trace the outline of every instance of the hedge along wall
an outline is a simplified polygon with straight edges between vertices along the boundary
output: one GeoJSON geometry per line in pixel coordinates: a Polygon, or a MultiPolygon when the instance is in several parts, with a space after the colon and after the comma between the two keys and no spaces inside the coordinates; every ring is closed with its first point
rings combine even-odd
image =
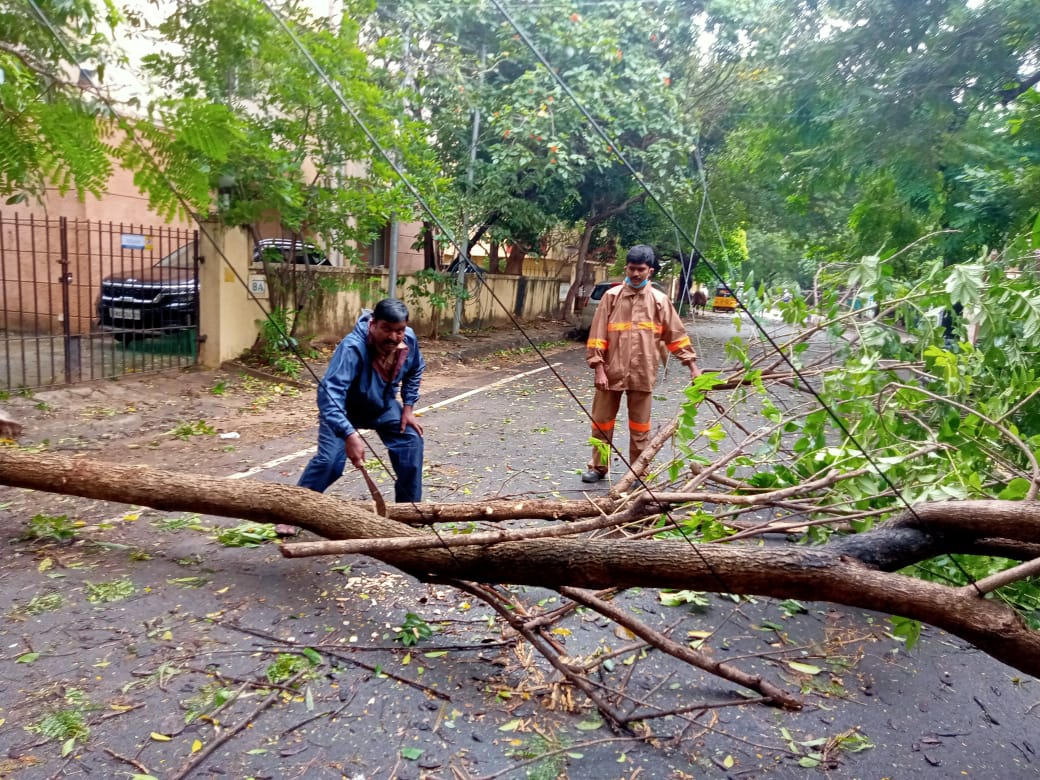
{"type": "MultiPolygon", "coordinates": [[[[352,329],[362,308],[370,308],[387,293],[387,272],[381,269],[359,272],[353,269],[330,267],[305,269],[304,274],[315,274],[314,299],[302,315],[303,319],[297,329],[298,336],[334,344],[352,329]]],[[[468,329],[510,325],[510,314],[521,320],[557,316],[561,305],[561,280],[485,274],[482,281],[467,273],[467,289],[471,297],[464,303],[462,327],[468,329]]],[[[444,293],[410,276],[399,277],[396,295],[408,305],[411,315],[410,324],[421,337],[451,333],[454,305],[450,302],[438,312],[430,303],[430,292],[435,296],[444,293]]]]}

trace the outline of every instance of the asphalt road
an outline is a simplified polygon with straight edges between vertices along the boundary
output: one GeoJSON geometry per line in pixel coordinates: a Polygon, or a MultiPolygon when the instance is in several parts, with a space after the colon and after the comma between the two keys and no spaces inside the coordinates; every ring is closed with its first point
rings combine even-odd
{"type": "MultiPolygon", "coordinates": [[[[1032,778],[1040,775],[1040,685],[940,631],[927,629],[913,651],[888,636],[886,617],[812,602],[800,613],[769,599],[738,600],[715,594],[678,607],[665,606],[653,590],[630,591],[618,599],[651,625],[674,628],[676,637],[711,635],[712,653],[800,693],[806,706],[798,713],[744,701],[735,687],[653,653],[623,653],[599,681],[631,696],[629,705],[677,709],[674,715],[647,721],[657,737],[651,745],[607,729],[578,695],[569,707],[545,662],[515,646],[486,608],[452,588],[417,582],[370,558],[356,557],[285,560],[271,547],[230,548],[215,543],[212,532],[236,521],[107,506],[107,521],[83,527],[72,545],[42,544],[9,537],[10,553],[0,576],[0,643],[0,777],[50,778],[69,775],[174,777],[211,746],[214,751],[185,777],[442,778],[486,777],[659,778],[1032,778]],[[265,689],[276,663],[308,647],[321,661],[296,691],[265,689]],[[44,713],[83,711],[91,729],[62,756],[62,742],[40,732],[44,713]],[[408,648],[396,638],[409,612],[432,626],[433,635],[408,648]],[[132,594],[111,603],[96,597],[101,583],[130,582],[132,594]],[[844,743],[823,767],[807,766],[826,741],[844,743]],[[65,605],[40,613],[28,608],[40,598],[58,595],[65,605]]],[[[424,397],[427,450],[426,499],[440,503],[491,496],[575,496],[607,489],[579,482],[588,457],[588,423],[575,400],[591,402],[591,377],[578,348],[553,355],[554,369],[510,363],[490,382],[447,384],[424,397]]],[[[214,475],[236,472],[265,481],[295,482],[313,444],[313,432],[306,430],[255,445],[245,435],[225,459],[198,466],[214,475]]],[[[631,639],[606,622],[578,612],[560,625],[556,637],[573,655],[624,647],[631,639]]],[[[715,366],[731,327],[717,316],[692,329],[706,369],[715,366]]],[[[655,424],[667,420],[678,403],[688,375],[673,365],[655,392],[655,424]]],[[[351,498],[368,496],[361,478],[350,471],[329,493],[351,498]]],[[[557,603],[551,592],[518,588],[532,609],[557,603]]],[[[390,495],[389,477],[372,472],[390,495]]]]}
{"type": "MultiPolygon", "coordinates": [[[[726,597],[710,596],[707,608],[687,608],[692,631],[710,631],[734,655],[754,654],[770,648],[803,647],[808,663],[826,671],[802,677],[780,662],[751,665],[768,677],[804,690],[807,707],[801,714],[782,713],[762,707],[716,710],[696,740],[656,757],[635,750],[648,777],[717,776],[804,777],[820,773],[768,748],[785,747],[808,756],[817,740],[858,733],[863,741],[848,740],[829,776],[856,778],[1039,777],[1040,765],[1040,685],[943,632],[926,627],[919,645],[909,651],[888,635],[886,617],[824,604],[808,604],[808,613],[791,617],[770,598],[735,604],[726,597]],[[866,743],[874,747],[851,752],[866,743]]],[[[606,490],[606,483],[591,487],[579,481],[588,459],[589,422],[579,404],[591,408],[591,377],[580,348],[553,356],[551,368],[536,364],[504,372],[495,383],[479,388],[453,387],[423,401],[427,445],[425,499],[434,502],[466,501],[491,496],[574,497],[606,490]]],[[[655,426],[669,419],[682,401],[689,374],[674,362],[662,374],[655,392],[655,426]]],[[[724,341],[733,334],[727,318],[714,316],[691,330],[706,370],[720,365],[724,341]]],[[[570,762],[572,777],[627,776],[614,765],[623,751],[604,747],[583,751],[584,761],[570,762]]],[[[729,693],[717,680],[696,675],[686,682],[708,701],[727,700],[729,693]]],[[[647,688],[691,673],[666,663],[646,665],[647,688]]],[[[362,480],[350,472],[329,491],[352,499],[368,496],[362,480]]],[[[677,619],[683,610],[665,609],[643,594],[632,597],[638,611],[658,610],[662,619],[677,619]]],[[[279,464],[276,478],[294,481],[306,458],[279,464]]],[[[627,434],[619,416],[618,449],[627,454],[627,434]]],[[[392,494],[389,478],[375,470],[386,494],[392,494]]],[[[611,466],[615,476],[624,472],[616,455],[611,466]]],[[[305,439],[285,442],[285,449],[310,443],[305,439]]],[[[746,424],[754,423],[754,410],[741,413],[746,424]]],[[[689,703],[680,695],[673,704],[689,703]]]]}

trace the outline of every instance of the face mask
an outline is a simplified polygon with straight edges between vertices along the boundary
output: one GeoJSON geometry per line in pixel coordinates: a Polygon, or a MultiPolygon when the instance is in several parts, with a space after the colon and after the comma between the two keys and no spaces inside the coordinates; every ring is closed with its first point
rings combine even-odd
{"type": "Polygon", "coordinates": [[[641,289],[647,285],[649,281],[649,277],[643,280],[640,284],[636,285],[631,282],[631,280],[626,277],[625,284],[635,289],[641,289]]]}

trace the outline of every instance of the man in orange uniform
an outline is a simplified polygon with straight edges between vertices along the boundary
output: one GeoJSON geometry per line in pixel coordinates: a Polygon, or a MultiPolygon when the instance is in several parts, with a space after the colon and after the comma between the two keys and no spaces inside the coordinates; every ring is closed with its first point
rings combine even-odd
{"type": "MultiPolygon", "coordinates": [[[[650,246],[638,245],[631,248],[626,257],[626,278],[624,283],[609,289],[600,301],[589,332],[586,361],[595,372],[595,393],[592,410],[592,437],[611,443],[622,394],[627,394],[630,441],[629,463],[634,462],[649,443],[652,392],[658,371],[658,345],[662,344],[689,369],[692,380],[701,373],[696,363],[696,356],[682,321],[667,296],[649,284],[655,268],[654,252],[650,246]]],[[[607,474],[607,466],[598,449],[594,447],[592,459],[581,480],[587,483],[598,482],[607,474]]]]}

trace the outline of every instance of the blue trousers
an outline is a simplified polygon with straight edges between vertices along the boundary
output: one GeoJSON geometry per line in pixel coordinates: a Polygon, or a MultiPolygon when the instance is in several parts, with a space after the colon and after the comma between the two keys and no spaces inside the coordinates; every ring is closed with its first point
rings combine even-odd
{"type": "MultiPolygon", "coordinates": [[[[388,451],[392,467],[396,475],[395,488],[395,503],[420,502],[422,492],[422,470],[424,450],[423,438],[409,425],[402,434],[400,411],[398,407],[389,410],[368,427],[374,429],[388,451]]],[[[334,433],[324,420],[319,422],[317,452],[305,468],[297,485],[322,493],[334,482],[342,476],[346,462],[346,452],[345,441],[334,433]]]]}

